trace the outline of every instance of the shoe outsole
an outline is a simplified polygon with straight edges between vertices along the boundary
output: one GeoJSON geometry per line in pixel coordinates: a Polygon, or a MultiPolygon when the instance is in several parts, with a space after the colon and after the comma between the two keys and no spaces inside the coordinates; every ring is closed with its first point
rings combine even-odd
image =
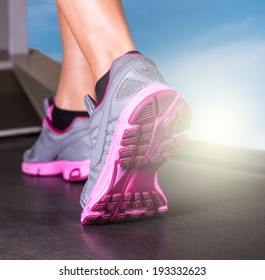
{"type": "Polygon", "coordinates": [[[73,182],[78,181],[83,181],[88,178],[89,172],[90,160],[78,161],[73,161],[61,160],[59,161],[48,162],[40,163],[31,163],[23,162],[21,167],[24,174],[35,176],[52,176],[61,175],[65,181],[73,182]]]}
{"type": "Polygon", "coordinates": [[[158,183],[157,174],[158,168],[167,161],[174,157],[186,137],[185,132],[189,129],[191,121],[191,113],[188,105],[178,93],[164,85],[151,85],[150,88],[138,93],[135,102],[131,102],[124,108],[116,126],[111,145],[115,151],[110,156],[108,159],[115,163],[113,168],[104,166],[101,179],[95,186],[96,191],[91,194],[88,202],[81,215],[81,222],[84,224],[101,224],[109,222],[116,222],[131,221],[148,218],[165,214],[168,211],[167,200],[158,183]],[[142,100],[138,101],[142,94],[142,100]],[[99,190],[104,188],[103,192],[99,190]]]}

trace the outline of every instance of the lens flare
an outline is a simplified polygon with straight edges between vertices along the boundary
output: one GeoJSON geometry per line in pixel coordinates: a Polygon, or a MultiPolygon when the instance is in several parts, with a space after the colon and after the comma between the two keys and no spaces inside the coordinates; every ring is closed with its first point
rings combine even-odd
{"type": "Polygon", "coordinates": [[[203,112],[198,112],[193,115],[193,119],[194,121],[193,125],[197,127],[194,128],[194,132],[191,132],[192,138],[194,138],[211,142],[228,145],[233,145],[240,146],[242,139],[239,137],[242,135],[242,131],[243,127],[239,112],[238,113],[234,106],[212,106],[203,110],[203,112]]]}

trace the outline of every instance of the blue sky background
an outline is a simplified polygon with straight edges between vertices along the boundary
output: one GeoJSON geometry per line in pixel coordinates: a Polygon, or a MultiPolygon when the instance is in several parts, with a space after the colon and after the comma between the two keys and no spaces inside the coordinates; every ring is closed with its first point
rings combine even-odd
{"type": "MultiPolygon", "coordinates": [[[[138,49],[155,60],[167,82],[185,97],[191,106],[193,114],[193,120],[192,127],[189,133],[190,138],[258,149],[265,149],[265,10],[265,1],[261,0],[156,0],[123,0],[124,7],[135,43],[138,49]]],[[[55,0],[28,0],[28,38],[30,47],[38,49],[57,60],[61,62],[62,52],[55,0]]]]}

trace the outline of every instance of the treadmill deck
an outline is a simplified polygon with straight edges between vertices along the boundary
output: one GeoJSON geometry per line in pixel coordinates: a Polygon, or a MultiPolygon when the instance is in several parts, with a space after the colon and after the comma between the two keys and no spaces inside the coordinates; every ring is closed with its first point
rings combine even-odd
{"type": "Polygon", "coordinates": [[[265,259],[265,178],[264,173],[239,169],[212,164],[206,161],[192,160],[184,156],[180,156],[164,165],[159,172],[159,181],[168,197],[169,211],[165,217],[127,223],[86,226],[82,226],[79,220],[81,211],[79,203],[79,197],[84,183],[67,183],[60,177],[30,177],[21,173],[20,168],[23,151],[31,146],[37,136],[21,136],[0,139],[0,174],[1,178],[0,197],[0,218],[1,222],[0,233],[0,259],[67,259],[71,260],[124,259],[265,259]]]}

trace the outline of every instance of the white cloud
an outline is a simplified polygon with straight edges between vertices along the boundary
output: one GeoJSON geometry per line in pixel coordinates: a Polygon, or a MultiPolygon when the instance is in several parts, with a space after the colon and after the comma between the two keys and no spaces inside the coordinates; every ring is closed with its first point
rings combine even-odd
{"type": "Polygon", "coordinates": [[[247,29],[252,27],[255,22],[258,18],[258,16],[252,16],[240,21],[232,21],[224,24],[220,26],[217,26],[209,27],[207,31],[202,34],[198,34],[200,35],[195,39],[194,44],[197,44],[198,46],[202,45],[206,45],[212,42],[216,42],[225,41],[228,39],[236,39],[234,38],[242,35],[245,36],[245,33],[247,29]]]}
{"type": "Polygon", "coordinates": [[[206,89],[216,90],[216,87],[228,86],[232,87],[230,92],[234,86],[238,89],[238,87],[243,85],[249,87],[251,82],[257,81],[262,78],[264,78],[265,70],[265,41],[250,42],[248,41],[242,41],[237,43],[219,47],[212,48],[198,53],[189,54],[189,56],[178,58],[177,65],[176,64],[178,75],[181,75],[182,79],[188,87],[193,87],[193,83],[202,88],[208,87],[206,89]],[[192,83],[190,79],[192,76],[192,83]]]}
{"type": "Polygon", "coordinates": [[[257,16],[251,16],[253,17],[249,17],[241,21],[236,21],[230,22],[224,25],[222,29],[223,29],[225,33],[226,31],[233,32],[242,31],[240,30],[244,29],[250,25],[255,22],[255,20],[259,17],[257,16]]]}

